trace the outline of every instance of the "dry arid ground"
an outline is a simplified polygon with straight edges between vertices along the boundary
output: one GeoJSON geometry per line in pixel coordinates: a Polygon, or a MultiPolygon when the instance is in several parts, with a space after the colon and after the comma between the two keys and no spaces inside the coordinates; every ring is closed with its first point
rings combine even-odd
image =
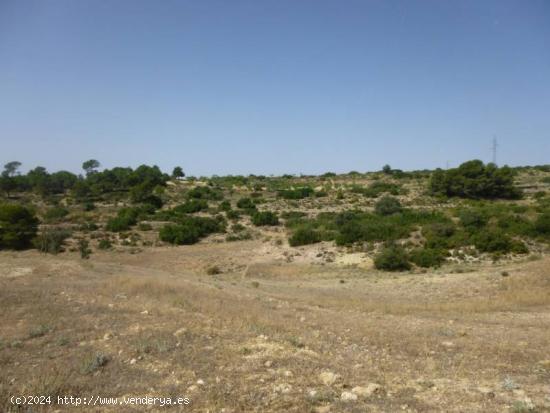
{"type": "Polygon", "coordinates": [[[545,256],[493,264],[449,265],[433,270],[395,274],[376,271],[367,259],[360,266],[337,257],[333,262],[321,263],[311,259],[330,247],[323,243],[291,250],[283,243],[253,240],[228,243],[201,243],[191,246],[146,248],[136,255],[125,251],[95,251],[90,260],[81,260],[75,251],[51,256],[34,251],[0,252],[0,298],[2,313],[0,324],[0,411],[5,412],[77,411],[82,412],[136,412],[145,411],[210,412],[550,412],[550,258],[545,256]],[[143,406],[12,406],[9,401],[10,395],[139,396],[188,396],[190,405],[177,407],[143,406]],[[288,251],[297,256],[289,261],[288,251]]]}

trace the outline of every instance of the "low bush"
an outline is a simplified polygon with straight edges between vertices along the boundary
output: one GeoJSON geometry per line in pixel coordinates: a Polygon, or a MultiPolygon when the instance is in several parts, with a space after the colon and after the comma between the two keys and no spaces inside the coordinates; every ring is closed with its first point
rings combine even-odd
{"type": "Polygon", "coordinates": [[[245,197],[244,198],[240,198],[237,202],[237,207],[241,209],[247,210],[256,209],[256,206],[254,202],[251,198],[245,197]]]}
{"type": "Polygon", "coordinates": [[[405,249],[399,246],[395,245],[391,245],[383,248],[383,250],[375,257],[374,262],[375,268],[388,271],[405,271],[410,269],[411,265],[409,261],[409,257],[405,249]]]}
{"type": "Polygon", "coordinates": [[[534,224],[534,230],[537,235],[541,235],[546,237],[550,236],[550,212],[546,212],[539,215],[534,224]]]}
{"type": "Polygon", "coordinates": [[[78,244],[78,248],[82,259],[87,259],[89,258],[92,251],[89,247],[89,241],[84,239],[80,239],[78,244]]]}
{"type": "Polygon", "coordinates": [[[309,228],[297,228],[289,239],[289,244],[294,247],[297,246],[312,244],[320,242],[322,239],[321,234],[316,230],[309,228]]]}
{"type": "Polygon", "coordinates": [[[226,217],[231,220],[235,221],[239,219],[240,217],[240,211],[230,210],[226,212],[226,217]]]}
{"type": "Polygon", "coordinates": [[[270,211],[257,211],[252,216],[252,223],[257,226],[275,226],[279,224],[279,220],[277,215],[270,211]]]}
{"type": "Polygon", "coordinates": [[[103,250],[107,250],[112,248],[112,244],[110,240],[108,239],[100,239],[98,243],[98,249],[103,250]]]}
{"type": "Polygon", "coordinates": [[[308,186],[294,189],[283,189],[278,191],[278,196],[284,199],[295,200],[299,199],[303,199],[312,196],[314,193],[314,189],[308,186]]]}
{"type": "Polygon", "coordinates": [[[187,245],[196,243],[203,237],[212,233],[225,231],[225,220],[220,217],[213,218],[193,217],[186,217],[178,222],[177,224],[171,224],[163,226],[159,233],[159,238],[163,241],[178,245],[187,245]]]}
{"type": "Polygon", "coordinates": [[[135,207],[131,208],[123,208],[119,210],[116,217],[109,219],[106,225],[106,230],[113,232],[120,232],[128,230],[129,228],[137,223],[138,217],[143,216],[152,211],[146,207],[135,207]]]}
{"type": "Polygon", "coordinates": [[[520,254],[527,253],[528,249],[522,241],[513,240],[501,230],[490,229],[490,230],[481,231],[473,235],[471,238],[473,244],[480,252],[499,253],[509,253],[511,252],[520,254]]]}
{"type": "Polygon", "coordinates": [[[223,200],[223,194],[220,190],[205,186],[203,187],[196,187],[192,189],[187,192],[187,197],[196,199],[215,200],[223,200]]]}
{"type": "Polygon", "coordinates": [[[69,230],[58,228],[53,228],[49,229],[46,229],[39,234],[33,241],[36,248],[40,251],[45,253],[56,254],[63,251],[64,241],[71,236],[71,232],[69,230]]]}
{"type": "Polygon", "coordinates": [[[380,215],[392,215],[398,213],[402,211],[402,207],[398,199],[391,196],[385,196],[375,203],[375,212],[380,215]]]}
{"type": "Polygon", "coordinates": [[[438,267],[444,262],[446,258],[446,254],[444,250],[429,248],[420,248],[412,251],[410,255],[410,260],[415,264],[420,267],[428,268],[429,267],[438,267]]]}
{"type": "Polygon", "coordinates": [[[227,200],[225,200],[221,202],[218,207],[219,211],[224,211],[226,212],[231,210],[231,203],[227,200]]]}
{"type": "Polygon", "coordinates": [[[177,214],[192,213],[203,211],[208,209],[208,202],[203,199],[191,199],[183,204],[176,206],[172,211],[177,214]]]}
{"type": "Polygon", "coordinates": [[[397,195],[404,194],[405,190],[400,186],[396,184],[379,181],[377,181],[366,187],[358,185],[354,185],[349,189],[353,193],[358,193],[370,198],[376,198],[385,193],[396,196],[397,195]]]}
{"type": "Polygon", "coordinates": [[[82,224],[81,224],[79,228],[80,231],[86,232],[95,231],[99,229],[98,225],[93,222],[86,222],[82,224]]]}
{"type": "Polygon", "coordinates": [[[58,222],[68,215],[70,213],[69,212],[66,208],[57,206],[49,209],[45,212],[44,217],[44,221],[49,223],[58,222]]]}

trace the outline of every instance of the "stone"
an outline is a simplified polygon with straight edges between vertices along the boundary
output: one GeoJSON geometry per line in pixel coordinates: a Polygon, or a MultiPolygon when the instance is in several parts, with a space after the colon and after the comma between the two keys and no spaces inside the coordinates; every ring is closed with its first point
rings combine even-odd
{"type": "Polygon", "coordinates": [[[340,400],[344,402],[349,402],[356,401],[358,398],[359,397],[355,394],[354,393],[345,391],[344,393],[343,391],[340,397],[340,400]]]}
{"type": "Polygon", "coordinates": [[[325,372],[320,373],[319,378],[322,383],[327,386],[330,386],[334,384],[338,378],[338,375],[334,373],[329,371],[325,371],[325,372]]]}
{"type": "Polygon", "coordinates": [[[380,392],[382,388],[382,386],[376,383],[370,383],[366,386],[358,386],[354,387],[351,391],[358,396],[365,397],[370,397],[372,394],[380,392]]]}

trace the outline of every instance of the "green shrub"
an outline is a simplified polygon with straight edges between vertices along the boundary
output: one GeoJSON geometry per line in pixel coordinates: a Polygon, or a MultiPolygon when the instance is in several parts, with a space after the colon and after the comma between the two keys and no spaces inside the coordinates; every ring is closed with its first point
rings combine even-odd
{"type": "Polygon", "coordinates": [[[81,224],[79,228],[80,231],[86,232],[95,231],[99,229],[98,225],[93,222],[86,222],[82,224],[81,224]]]}
{"type": "Polygon", "coordinates": [[[88,211],[87,212],[94,210],[96,208],[95,204],[91,201],[85,201],[83,205],[84,211],[88,211]]]}
{"type": "Polygon", "coordinates": [[[39,234],[34,240],[34,244],[37,249],[42,252],[47,253],[56,254],[63,251],[63,245],[65,240],[71,236],[71,232],[69,230],[58,228],[53,228],[49,229],[46,229],[39,234]]]}
{"type": "Polygon", "coordinates": [[[226,217],[229,219],[234,221],[239,219],[240,217],[240,211],[230,210],[226,212],[226,217]]]}
{"type": "Polygon", "coordinates": [[[422,248],[413,250],[410,255],[410,260],[415,264],[420,267],[425,267],[423,268],[432,267],[439,267],[445,260],[446,255],[444,251],[439,249],[426,248],[422,248]]]}
{"type": "Polygon", "coordinates": [[[208,202],[203,199],[191,199],[186,202],[173,208],[173,212],[177,214],[192,213],[203,211],[208,209],[208,202]]]}
{"type": "Polygon", "coordinates": [[[289,244],[294,247],[297,246],[312,244],[320,242],[322,239],[321,235],[319,231],[308,228],[297,228],[289,239],[289,244]]]}
{"type": "Polygon", "coordinates": [[[488,230],[480,231],[472,236],[471,240],[475,247],[481,252],[500,253],[507,253],[512,252],[520,254],[527,253],[528,249],[522,241],[513,240],[501,230],[490,229],[488,230]]]}
{"type": "Polygon", "coordinates": [[[105,250],[107,250],[112,248],[112,244],[110,240],[108,239],[100,239],[98,243],[98,249],[105,250]]]}
{"type": "Polygon", "coordinates": [[[314,189],[308,186],[294,189],[287,189],[279,190],[278,193],[279,197],[286,199],[294,200],[306,198],[312,196],[314,193],[314,189]]]}
{"type": "Polygon", "coordinates": [[[246,229],[246,227],[241,224],[237,223],[231,226],[231,231],[236,232],[240,232],[246,229]]]}
{"type": "Polygon", "coordinates": [[[459,218],[461,223],[466,229],[471,230],[477,230],[485,226],[488,222],[488,218],[486,214],[479,210],[473,209],[466,209],[459,211],[459,218]]]}
{"type": "Polygon", "coordinates": [[[218,208],[220,211],[224,211],[226,212],[231,210],[231,204],[228,200],[224,200],[219,204],[218,208]]]}
{"type": "Polygon", "coordinates": [[[109,219],[106,225],[106,230],[113,232],[120,232],[128,230],[129,228],[137,223],[138,216],[145,211],[140,208],[123,208],[119,210],[116,217],[109,219]]]}
{"type": "Polygon", "coordinates": [[[159,233],[159,238],[163,241],[178,245],[187,245],[196,243],[203,237],[212,233],[225,231],[225,221],[220,217],[214,218],[192,217],[187,217],[181,220],[176,224],[171,224],[163,226],[159,233]]]}
{"type": "Polygon", "coordinates": [[[69,214],[69,211],[65,208],[57,206],[49,209],[48,209],[44,215],[44,221],[49,223],[53,222],[57,222],[61,220],[69,214]]]}
{"type": "Polygon", "coordinates": [[[409,270],[411,267],[409,260],[409,257],[405,249],[399,246],[391,245],[386,247],[375,257],[374,262],[375,267],[378,269],[390,271],[402,271],[409,270]]]}
{"type": "Polygon", "coordinates": [[[223,194],[221,191],[206,186],[202,187],[196,187],[192,189],[187,192],[187,196],[190,198],[200,199],[213,200],[223,200],[223,194]]]}
{"type": "Polygon", "coordinates": [[[534,230],[537,235],[548,236],[550,236],[550,212],[546,212],[540,215],[539,215],[534,224],[534,230]]]}
{"type": "Polygon", "coordinates": [[[133,225],[136,223],[136,219],[131,219],[128,217],[120,217],[118,216],[113,218],[109,219],[105,227],[107,231],[116,232],[120,232],[128,230],[133,225]]]}
{"type": "Polygon", "coordinates": [[[362,186],[358,185],[354,185],[349,189],[353,193],[358,193],[370,198],[376,198],[384,193],[388,193],[395,196],[396,195],[404,194],[405,193],[404,189],[400,186],[396,184],[379,181],[374,182],[367,187],[366,188],[362,186]]]}
{"type": "Polygon", "coordinates": [[[82,259],[87,259],[89,258],[92,251],[89,247],[89,241],[84,239],[80,239],[78,244],[78,248],[82,259]]]}
{"type": "Polygon", "coordinates": [[[227,235],[226,240],[226,241],[231,242],[235,241],[248,240],[252,239],[252,234],[248,231],[240,231],[240,232],[227,235]]]}
{"type": "Polygon", "coordinates": [[[383,196],[375,205],[375,212],[380,215],[390,215],[398,213],[402,211],[402,207],[398,199],[391,196],[383,196]]]}
{"type": "Polygon", "coordinates": [[[31,245],[32,239],[36,236],[38,225],[38,220],[32,211],[22,206],[13,204],[4,204],[0,206],[0,249],[24,249],[31,245]]]}
{"type": "Polygon", "coordinates": [[[196,243],[200,240],[200,234],[199,230],[195,227],[191,225],[183,225],[167,225],[161,228],[159,232],[159,236],[161,240],[167,242],[178,245],[188,245],[196,243]]]}
{"type": "Polygon", "coordinates": [[[438,169],[432,175],[430,182],[430,192],[435,195],[453,196],[476,199],[483,198],[492,199],[496,198],[515,199],[521,197],[521,193],[520,189],[514,186],[514,177],[515,173],[511,168],[504,166],[500,168],[492,163],[485,165],[479,160],[472,160],[462,164],[457,168],[445,170],[438,169]]]}
{"type": "Polygon", "coordinates": [[[279,224],[278,216],[274,213],[270,211],[257,211],[252,216],[252,223],[257,226],[275,226],[279,224]]]}
{"type": "Polygon", "coordinates": [[[244,198],[240,198],[237,202],[237,206],[238,208],[247,210],[256,209],[256,206],[254,202],[251,198],[245,197],[244,198]]]}

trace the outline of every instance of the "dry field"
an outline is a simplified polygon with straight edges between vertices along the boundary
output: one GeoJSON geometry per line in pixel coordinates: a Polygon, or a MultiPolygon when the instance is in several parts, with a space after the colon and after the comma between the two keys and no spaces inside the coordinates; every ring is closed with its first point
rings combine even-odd
{"type": "Polygon", "coordinates": [[[74,411],[79,412],[343,412],[550,412],[550,257],[494,264],[450,265],[423,273],[385,273],[373,269],[370,261],[337,258],[330,263],[314,261],[327,247],[323,243],[291,250],[296,259],[288,260],[288,247],[279,243],[254,240],[229,243],[200,243],[193,246],[144,248],[138,255],[122,251],[95,251],[91,260],[81,260],[75,251],[53,256],[32,251],[0,253],[0,300],[3,312],[0,321],[0,412],[74,411]],[[188,396],[190,405],[177,407],[143,406],[12,406],[9,401],[11,395],[138,396],[188,396]],[[220,274],[208,274],[207,268],[218,267],[220,274]]]}

